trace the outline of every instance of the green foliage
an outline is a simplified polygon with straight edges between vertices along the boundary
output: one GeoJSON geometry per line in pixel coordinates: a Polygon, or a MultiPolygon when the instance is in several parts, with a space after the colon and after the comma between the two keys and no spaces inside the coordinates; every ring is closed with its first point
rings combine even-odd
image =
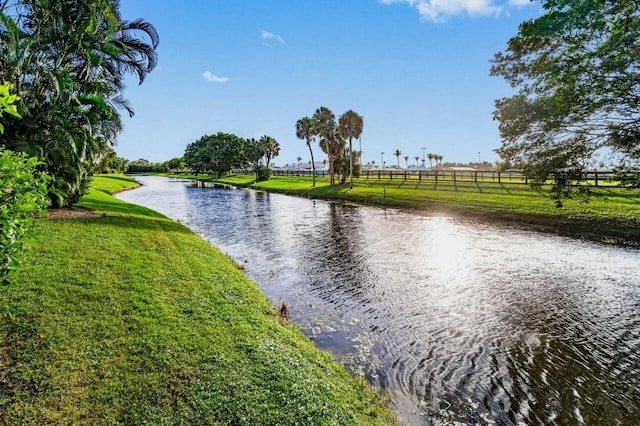
{"type": "Polygon", "coordinates": [[[37,170],[38,160],[21,153],[15,153],[0,147],[0,282],[9,283],[9,273],[17,267],[23,244],[23,239],[29,230],[35,213],[42,213],[47,204],[47,192],[46,185],[48,177],[37,170]]]}
{"type": "Polygon", "coordinates": [[[0,2],[0,80],[13,84],[21,100],[17,108],[23,120],[8,119],[4,124],[6,136],[5,143],[9,150],[25,152],[40,159],[44,169],[51,177],[51,197],[56,205],[68,205],[78,200],[89,185],[88,181],[95,171],[104,168],[102,163],[109,147],[114,145],[122,126],[120,111],[133,115],[133,110],[122,94],[126,74],[135,74],[141,83],[157,62],[158,36],[153,26],[141,19],[126,21],[120,16],[119,2],[115,0],[80,1],[75,0],[18,0],[14,2],[0,2]]]}
{"type": "Polygon", "coordinates": [[[152,163],[148,161],[143,159],[139,159],[128,163],[127,168],[128,172],[135,173],[164,173],[170,170],[167,163],[152,163]]]}
{"type": "MultiPolygon", "coordinates": [[[[20,98],[16,95],[10,93],[10,86],[7,84],[2,84],[0,87],[0,118],[6,113],[18,118],[22,118],[21,117],[17,110],[15,103],[20,98]]],[[[4,133],[4,127],[0,121],[0,134],[4,133]]]]}
{"type": "Polygon", "coordinates": [[[345,148],[342,153],[334,159],[334,165],[335,171],[340,177],[340,184],[344,185],[352,170],[352,174],[354,178],[359,178],[361,174],[360,157],[360,151],[353,151],[351,155],[351,163],[349,160],[349,151],[345,148]]]}
{"type": "Polygon", "coordinates": [[[184,156],[185,164],[196,174],[203,172],[211,173],[218,177],[222,176],[232,170],[240,168],[245,168],[249,163],[245,154],[244,149],[246,141],[235,135],[220,132],[214,135],[206,135],[191,144],[187,145],[184,156]]]}
{"type": "Polygon", "coordinates": [[[269,136],[265,135],[260,138],[259,143],[263,152],[264,152],[264,156],[266,161],[266,167],[269,167],[272,159],[279,155],[280,150],[280,146],[278,142],[273,138],[269,136]]]}
{"type": "MultiPolygon", "coordinates": [[[[511,161],[517,166],[524,165],[534,181],[543,182],[550,175],[560,172],[578,173],[593,165],[598,154],[605,152],[624,163],[630,159],[640,159],[640,81],[640,57],[637,52],[640,41],[640,3],[636,0],[544,0],[545,13],[537,19],[526,21],[520,25],[518,34],[509,41],[506,52],[495,54],[490,74],[504,77],[519,92],[513,96],[497,100],[494,118],[500,121],[501,147],[497,151],[503,159],[511,161]]],[[[569,193],[559,178],[554,197],[562,197],[569,193]]]]}
{"type": "Polygon", "coordinates": [[[176,157],[169,160],[164,163],[168,171],[178,172],[183,170],[184,169],[186,165],[183,157],[176,157]]]}
{"type": "Polygon", "coordinates": [[[263,166],[258,166],[256,169],[256,180],[257,182],[266,181],[270,179],[271,175],[271,170],[269,167],[263,166]]]}

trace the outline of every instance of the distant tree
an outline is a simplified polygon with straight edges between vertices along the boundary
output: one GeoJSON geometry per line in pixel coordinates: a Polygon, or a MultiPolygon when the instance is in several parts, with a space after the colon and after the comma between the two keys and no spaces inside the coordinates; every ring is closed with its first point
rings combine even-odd
{"type": "Polygon", "coordinates": [[[419,160],[420,158],[419,156],[415,156],[414,158],[416,162],[416,166],[420,165],[419,164],[419,160]]]}
{"type": "Polygon", "coordinates": [[[350,162],[349,170],[350,188],[353,188],[353,160],[352,139],[360,137],[363,130],[363,117],[352,110],[349,110],[340,116],[338,127],[340,137],[349,141],[349,153],[348,157],[350,162]]]}
{"type": "Polygon", "coordinates": [[[184,158],[187,165],[197,174],[201,172],[213,173],[216,177],[220,177],[232,170],[238,168],[244,168],[249,164],[244,151],[245,140],[235,135],[220,132],[214,135],[206,135],[186,147],[184,158]]]}
{"type": "Polygon", "coordinates": [[[399,150],[401,149],[396,149],[394,153],[392,154],[395,155],[397,158],[397,162],[398,168],[400,167],[399,160],[399,159],[402,154],[403,153],[399,150]]]}
{"type": "Polygon", "coordinates": [[[181,171],[184,167],[185,165],[183,157],[175,157],[165,162],[165,165],[169,171],[173,171],[176,172],[181,171]]]}
{"type": "Polygon", "coordinates": [[[256,179],[258,179],[258,175],[257,175],[261,159],[264,157],[265,152],[262,143],[252,137],[251,139],[245,140],[244,153],[248,163],[252,165],[253,170],[256,175],[256,179]]]}
{"type": "Polygon", "coordinates": [[[312,143],[316,135],[315,123],[313,119],[309,117],[303,117],[296,122],[296,135],[298,139],[303,139],[306,143],[310,152],[311,160],[312,174],[313,186],[315,187],[316,183],[315,168],[315,164],[313,152],[312,147],[312,143]]]}
{"type": "Polygon", "coordinates": [[[432,153],[428,153],[427,158],[429,159],[430,163],[430,167],[433,167],[433,161],[436,157],[436,155],[432,153]]]}
{"type": "Polygon", "coordinates": [[[335,157],[340,151],[338,147],[339,144],[337,132],[337,126],[335,120],[335,116],[329,108],[325,107],[320,107],[315,112],[313,116],[315,130],[320,138],[320,144],[321,148],[327,155],[328,159],[330,182],[330,186],[335,186],[335,180],[334,161],[335,157]]]}
{"type": "Polygon", "coordinates": [[[595,161],[598,154],[604,151],[622,163],[640,161],[640,0],[602,0],[576,1],[542,0],[542,6],[545,12],[542,16],[522,23],[516,36],[509,40],[506,51],[496,54],[492,62],[491,75],[503,77],[518,92],[513,96],[496,100],[494,118],[500,122],[499,129],[503,145],[496,151],[502,159],[512,161],[517,167],[524,166],[524,172],[534,184],[541,184],[552,174],[555,179],[552,195],[560,207],[562,197],[571,195],[569,181],[582,175],[583,170],[595,161]]]}
{"type": "Polygon", "coordinates": [[[266,135],[261,137],[259,141],[263,148],[264,152],[264,156],[266,160],[266,167],[269,168],[271,160],[279,155],[280,150],[280,146],[278,142],[273,138],[266,135]]]}
{"type": "Polygon", "coordinates": [[[408,162],[409,156],[404,156],[404,159],[406,164],[406,168],[408,168],[408,162]]]}
{"type": "Polygon", "coordinates": [[[334,160],[336,174],[340,176],[340,184],[344,185],[348,176],[358,177],[361,175],[360,156],[360,151],[353,151],[351,154],[353,158],[349,159],[349,151],[345,144],[344,144],[341,151],[334,160]]]}

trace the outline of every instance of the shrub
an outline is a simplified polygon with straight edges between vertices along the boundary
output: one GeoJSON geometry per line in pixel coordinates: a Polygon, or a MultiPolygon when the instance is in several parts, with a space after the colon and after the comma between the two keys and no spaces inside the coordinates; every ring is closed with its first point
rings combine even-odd
{"type": "Polygon", "coordinates": [[[15,153],[0,146],[0,281],[4,284],[9,283],[9,273],[16,268],[22,248],[23,237],[28,233],[35,213],[42,212],[46,207],[48,202],[47,193],[47,183],[49,179],[45,174],[38,171],[36,167],[40,164],[36,158],[31,158],[23,153],[15,153]]]}
{"type": "Polygon", "coordinates": [[[256,169],[256,180],[257,182],[266,181],[270,179],[271,174],[271,170],[269,167],[263,166],[258,166],[256,169]]]}

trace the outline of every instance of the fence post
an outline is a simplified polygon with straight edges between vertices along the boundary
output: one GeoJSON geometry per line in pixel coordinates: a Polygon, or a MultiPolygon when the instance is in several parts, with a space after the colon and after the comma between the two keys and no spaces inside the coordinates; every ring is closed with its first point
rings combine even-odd
{"type": "Polygon", "coordinates": [[[419,182],[421,182],[422,178],[422,174],[420,169],[419,174],[419,182]]]}
{"type": "Polygon", "coordinates": [[[501,173],[502,172],[498,171],[498,182],[500,185],[501,181],[501,173]]]}
{"type": "Polygon", "coordinates": [[[380,173],[382,172],[378,171],[378,180],[380,180],[380,173]]]}
{"type": "Polygon", "coordinates": [[[392,171],[389,171],[390,179],[390,180],[394,180],[393,179],[392,175],[393,177],[392,172],[392,171]]]}
{"type": "Polygon", "coordinates": [[[598,175],[598,171],[595,171],[594,175],[595,181],[595,187],[598,187],[599,183],[598,175]]]}
{"type": "Polygon", "coordinates": [[[478,181],[478,172],[476,171],[475,170],[474,175],[475,183],[479,182],[478,181]]]}
{"type": "Polygon", "coordinates": [[[406,182],[407,178],[407,173],[405,169],[404,174],[404,179],[406,182]]]}
{"type": "Polygon", "coordinates": [[[453,171],[453,180],[455,184],[456,181],[456,171],[453,171]]]}
{"type": "Polygon", "coordinates": [[[435,173],[435,182],[437,185],[438,179],[438,171],[436,168],[435,173]]]}

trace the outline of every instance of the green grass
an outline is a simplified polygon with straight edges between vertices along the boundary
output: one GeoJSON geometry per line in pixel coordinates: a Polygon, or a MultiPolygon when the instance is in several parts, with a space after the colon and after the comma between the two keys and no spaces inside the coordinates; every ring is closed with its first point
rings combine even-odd
{"type": "Polygon", "coordinates": [[[108,193],[136,185],[128,177],[111,175],[96,178],[91,192],[81,200],[81,206],[97,213],[71,218],[50,217],[36,221],[34,240],[29,241],[14,285],[0,288],[0,422],[7,424],[208,424],[261,425],[302,423],[313,424],[388,424],[396,421],[376,392],[333,361],[329,355],[318,350],[296,327],[280,323],[271,304],[228,258],[186,228],[153,211],[114,199],[108,193]]]}
{"type": "Polygon", "coordinates": [[[587,238],[631,244],[640,244],[640,199],[638,190],[606,187],[594,188],[588,201],[578,198],[566,200],[562,208],[556,208],[545,189],[537,190],[527,185],[489,182],[463,182],[424,180],[420,182],[416,180],[360,179],[355,180],[353,190],[346,186],[329,187],[328,179],[318,179],[316,187],[312,187],[311,177],[273,177],[268,181],[253,184],[254,176],[242,175],[219,179],[218,182],[295,195],[412,208],[439,214],[444,212],[488,219],[534,225],[565,234],[587,238]]]}

